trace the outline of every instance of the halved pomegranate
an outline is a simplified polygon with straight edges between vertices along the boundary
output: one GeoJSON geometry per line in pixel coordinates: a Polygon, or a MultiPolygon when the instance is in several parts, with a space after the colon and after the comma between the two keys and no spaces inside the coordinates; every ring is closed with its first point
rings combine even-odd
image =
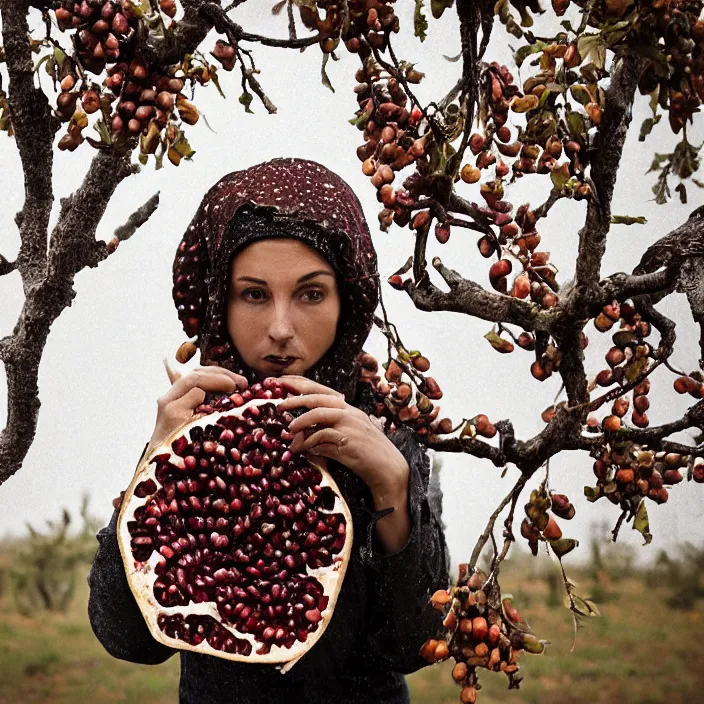
{"type": "Polygon", "coordinates": [[[331,619],[349,560],[353,537],[352,515],[327,469],[327,460],[289,452],[291,412],[278,413],[276,407],[288,394],[272,377],[240,394],[236,393],[199,407],[193,417],[142,460],[124,497],[118,520],[118,539],[130,587],[154,638],[165,645],[233,660],[257,663],[286,663],[280,670],[286,673],[320,638],[331,619]]]}

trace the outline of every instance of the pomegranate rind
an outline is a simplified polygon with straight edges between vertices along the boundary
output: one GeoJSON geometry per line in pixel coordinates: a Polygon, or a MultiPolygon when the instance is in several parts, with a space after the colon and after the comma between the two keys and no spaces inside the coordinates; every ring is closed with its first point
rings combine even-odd
{"type": "MultiPolygon", "coordinates": [[[[317,629],[309,634],[305,642],[296,640],[290,648],[271,644],[269,653],[261,654],[255,652],[263,643],[252,634],[238,632],[232,624],[224,623],[213,601],[165,607],[156,600],[153,587],[157,578],[155,567],[162,557],[155,549],[147,561],[137,562],[132,554],[131,537],[127,525],[134,517],[134,511],[145,503],[163,487],[155,478],[156,464],[151,464],[154,457],[163,454],[175,455],[170,445],[182,435],[190,435],[191,428],[216,424],[221,417],[241,417],[247,408],[267,404],[278,405],[283,399],[254,399],[241,406],[196,417],[180,426],[158,446],[143,457],[124,496],[117,523],[117,536],[124,567],[129,585],[152,636],[159,642],[174,649],[187,650],[235,661],[263,664],[286,663],[280,670],[283,675],[316,644],[325,631],[332,617],[348,565],[354,537],[351,512],[332,476],[327,472],[327,458],[306,456],[306,461],[321,472],[320,487],[330,487],[335,494],[335,504],[330,510],[318,509],[323,514],[342,513],[346,522],[345,544],[329,566],[313,569],[306,565],[304,575],[316,578],[323,588],[323,594],[329,598],[328,605],[321,613],[322,618],[317,629]],[[159,614],[210,615],[235,638],[249,641],[253,647],[249,656],[213,648],[205,638],[198,646],[169,636],[156,624],[159,614]],[[147,479],[155,480],[158,491],[144,498],[134,495],[136,486],[147,479]]],[[[234,540],[229,549],[234,551],[238,545],[234,540]]]]}

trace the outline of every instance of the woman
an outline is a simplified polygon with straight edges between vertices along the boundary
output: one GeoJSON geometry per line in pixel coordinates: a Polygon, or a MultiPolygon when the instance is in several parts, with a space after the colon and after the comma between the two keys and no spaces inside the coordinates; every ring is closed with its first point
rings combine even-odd
{"type": "MultiPolygon", "coordinates": [[[[277,159],[225,176],[207,193],[185,235],[174,262],[174,299],[186,333],[197,336],[203,367],[177,380],[159,401],[156,427],[148,447],[156,444],[190,416],[209,394],[229,393],[272,375],[302,395],[285,403],[304,412],[292,422],[292,450],[327,456],[329,470],[350,508],[355,528],[353,550],[332,620],[318,643],[284,676],[271,665],[247,664],[181,650],[180,703],[255,704],[266,702],[406,703],[410,699],[403,675],[426,665],[418,650],[441,626],[441,615],[427,604],[433,591],[448,587],[448,554],[440,522],[439,507],[428,502],[429,459],[413,431],[404,425],[388,437],[367,415],[375,400],[369,384],[359,382],[359,355],[371,329],[378,300],[377,259],[359,200],[346,182],[318,163],[299,159],[277,159]],[[273,362],[270,356],[296,358],[273,362]]],[[[140,663],[157,665],[178,652],[153,640],[129,588],[116,541],[117,509],[108,526],[98,533],[99,546],[89,577],[89,617],[96,636],[114,657],[140,663]]]]}

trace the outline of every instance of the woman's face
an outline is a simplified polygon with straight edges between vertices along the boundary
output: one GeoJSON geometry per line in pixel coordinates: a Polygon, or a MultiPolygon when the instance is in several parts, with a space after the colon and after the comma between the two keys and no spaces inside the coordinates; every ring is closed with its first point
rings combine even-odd
{"type": "Polygon", "coordinates": [[[233,258],[230,269],[229,290],[227,300],[227,326],[231,339],[244,362],[250,367],[269,376],[288,374],[302,375],[321,359],[334,342],[340,313],[340,300],[334,270],[323,256],[301,241],[285,238],[274,238],[251,243],[233,258]],[[290,364],[285,366],[266,359],[269,355],[295,358],[290,364]]]}

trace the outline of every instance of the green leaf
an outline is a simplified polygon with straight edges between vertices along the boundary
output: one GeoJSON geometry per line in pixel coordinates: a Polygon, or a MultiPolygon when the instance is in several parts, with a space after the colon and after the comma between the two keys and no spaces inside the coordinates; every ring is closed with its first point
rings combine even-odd
{"type": "Polygon", "coordinates": [[[570,87],[570,93],[573,99],[583,106],[590,102],[593,102],[594,99],[586,85],[580,84],[575,84],[570,87]]]}
{"type": "Polygon", "coordinates": [[[223,98],[227,98],[226,97],[220,85],[219,79],[215,70],[211,74],[211,79],[216,86],[217,89],[220,94],[223,98]]]}
{"type": "Polygon", "coordinates": [[[587,617],[595,617],[601,615],[593,601],[578,596],[574,594],[566,595],[564,600],[565,606],[571,610],[576,612],[581,615],[587,617]]]}
{"type": "Polygon", "coordinates": [[[446,9],[451,8],[454,3],[454,0],[431,0],[431,13],[435,19],[440,19],[445,10],[446,9]]]}
{"type": "Polygon", "coordinates": [[[641,126],[639,136],[639,141],[644,142],[646,138],[652,131],[653,127],[659,123],[661,119],[662,115],[657,115],[653,118],[649,117],[644,120],[641,126]]]}
{"type": "Polygon", "coordinates": [[[598,487],[584,486],[584,492],[585,496],[588,501],[593,503],[602,495],[598,487]]]}
{"type": "Polygon", "coordinates": [[[513,345],[510,341],[503,338],[492,329],[484,336],[494,349],[502,353],[506,353],[513,350],[513,345]]]}
{"type": "Polygon", "coordinates": [[[687,179],[699,169],[700,160],[698,155],[702,145],[695,147],[689,143],[685,136],[677,145],[673,153],[671,162],[673,172],[681,179],[687,179]]]}
{"type": "Polygon", "coordinates": [[[245,90],[239,98],[240,103],[245,106],[245,111],[248,113],[255,114],[249,107],[253,99],[252,94],[245,90]]]}
{"type": "Polygon", "coordinates": [[[657,110],[659,99],[659,88],[657,88],[651,92],[650,97],[649,105],[651,109],[654,119],[657,115],[657,110]]]}
{"type": "Polygon", "coordinates": [[[329,59],[329,54],[324,53],[323,56],[321,71],[321,76],[322,84],[330,89],[334,94],[335,90],[330,81],[325,69],[327,63],[329,59]]]}
{"type": "Polygon", "coordinates": [[[360,130],[364,130],[374,108],[371,108],[363,113],[348,120],[349,123],[355,126],[360,130]]]}
{"type": "Polygon", "coordinates": [[[603,69],[605,65],[606,53],[606,44],[601,34],[584,34],[577,38],[577,48],[584,61],[591,60],[598,69],[603,69]]]}
{"type": "Polygon", "coordinates": [[[584,117],[579,113],[573,111],[568,114],[566,118],[569,131],[571,137],[578,141],[580,140],[585,141],[587,129],[584,117]]]}
{"type": "MultiPolygon", "coordinates": [[[[548,110],[543,110],[534,116],[527,122],[525,130],[525,136],[530,140],[537,143],[544,143],[551,136],[557,133],[557,122],[552,111],[548,110]]],[[[545,90],[543,94],[548,93],[545,90]]]]}
{"type": "Polygon", "coordinates": [[[611,224],[621,224],[625,225],[642,224],[647,224],[647,219],[643,216],[631,216],[611,215],[611,224]]]}
{"type": "Polygon", "coordinates": [[[671,159],[672,154],[660,154],[656,153],[650,167],[646,173],[659,170],[661,169],[661,165],[663,161],[671,159]]]}
{"type": "Polygon", "coordinates": [[[111,144],[112,140],[111,133],[106,124],[103,118],[99,118],[93,125],[93,127],[99,135],[103,143],[107,144],[111,144]]]}
{"type": "Polygon", "coordinates": [[[553,186],[553,191],[560,193],[570,179],[571,177],[569,173],[569,163],[566,162],[559,167],[552,170],[550,176],[553,186]]]}
{"type": "Polygon", "coordinates": [[[55,62],[54,57],[50,54],[43,57],[35,66],[32,71],[35,73],[40,69],[43,64],[46,64],[45,68],[46,72],[49,76],[53,76],[53,70],[55,62]]]}
{"type": "Polygon", "coordinates": [[[645,540],[644,546],[648,544],[652,541],[652,535],[649,531],[649,521],[645,499],[642,499],[638,507],[633,524],[633,529],[639,531],[643,536],[645,540]]]}
{"type": "Polygon", "coordinates": [[[549,540],[550,545],[557,557],[561,559],[579,545],[578,540],[567,538],[561,538],[557,540],[549,540]]]}
{"type": "Polygon", "coordinates": [[[661,205],[666,203],[671,194],[667,180],[670,169],[670,163],[663,168],[656,184],[652,187],[652,191],[655,195],[656,204],[661,205]]]}
{"type": "Polygon", "coordinates": [[[182,132],[177,139],[171,146],[185,159],[190,160],[195,153],[195,152],[191,147],[188,141],[182,132]]]}
{"type": "Polygon", "coordinates": [[[640,358],[633,358],[626,364],[624,370],[625,376],[629,383],[633,382],[641,373],[645,371],[648,366],[648,357],[642,357],[640,358]]]}
{"type": "Polygon", "coordinates": [[[520,68],[522,64],[530,55],[541,52],[548,45],[544,42],[540,41],[536,41],[535,44],[530,44],[522,46],[515,52],[514,57],[517,66],[520,68]]]}
{"type": "Polygon", "coordinates": [[[428,23],[423,11],[423,0],[416,0],[415,4],[414,23],[414,36],[418,37],[422,43],[426,38],[426,32],[428,29],[428,23]]]}

